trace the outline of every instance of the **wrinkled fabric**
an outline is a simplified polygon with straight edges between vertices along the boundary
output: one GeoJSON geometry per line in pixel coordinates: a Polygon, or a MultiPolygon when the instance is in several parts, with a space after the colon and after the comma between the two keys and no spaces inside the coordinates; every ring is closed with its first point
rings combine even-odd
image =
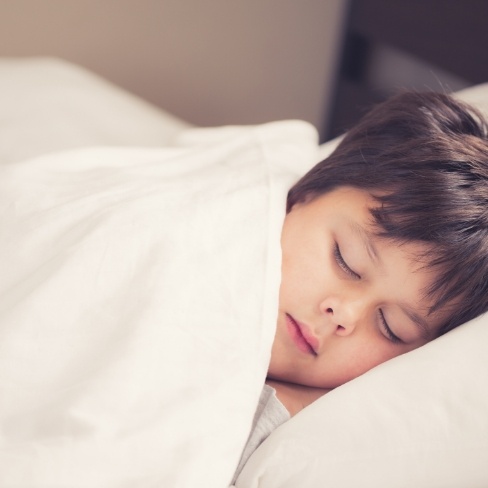
{"type": "Polygon", "coordinates": [[[132,148],[92,148],[52,154],[0,167],[0,487],[227,487],[247,439],[266,372],[275,327],[280,261],[279,239],[287,189],[316,159],[316,136],[313,128],[304,122],[292,121],[253,127],[192,130],[183,134],[179,145],[162,149],[132,148]]]}

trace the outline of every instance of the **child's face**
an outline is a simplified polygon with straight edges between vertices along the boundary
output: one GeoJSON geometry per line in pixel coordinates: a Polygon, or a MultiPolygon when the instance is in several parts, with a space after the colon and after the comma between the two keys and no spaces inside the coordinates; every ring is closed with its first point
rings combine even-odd
{"type": "Polygon", "coordinates": [[[347,187],[342,187],[303,204],[295,205],[285,220],[282,236],[282,277],[277,328],[268,375],[274,379],[323,388],[334,388],[356,377],[382,362],[423,345],[434,337],[436,329],[440,324],[439,317],[426,316],[429,304],[424,298],[424,294],[433,277],[431,272],[422,268],[418,257],[425,248],[416,243],[400,245],[376,237],[370,233],[372,224],[369,210],[375,203],[369,192],[347,187]]]}

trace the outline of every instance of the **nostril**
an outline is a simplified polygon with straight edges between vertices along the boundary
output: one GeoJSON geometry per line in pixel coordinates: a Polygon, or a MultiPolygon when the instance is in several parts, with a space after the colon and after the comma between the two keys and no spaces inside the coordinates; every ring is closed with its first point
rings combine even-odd
{"type": "Polygon", "coordinates": [[[333,309],[329,307],[329,308],[326,309],[326,312],[329,313],[333,314],[333,309]]]}

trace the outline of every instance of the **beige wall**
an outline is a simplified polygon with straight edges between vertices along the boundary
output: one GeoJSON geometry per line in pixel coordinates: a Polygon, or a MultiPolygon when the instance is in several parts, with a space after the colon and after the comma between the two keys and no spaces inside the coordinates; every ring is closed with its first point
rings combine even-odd
{"type": "Polygon", "coordinates": [[[284,118],[303,118],[323,129],[336,62],[336,57],[346,0],[67,0],[0,0],[0,56],[55,55],[79,63],[175,114],[197,125],[218,125],[232,123],[255,123],[284,118]]]}

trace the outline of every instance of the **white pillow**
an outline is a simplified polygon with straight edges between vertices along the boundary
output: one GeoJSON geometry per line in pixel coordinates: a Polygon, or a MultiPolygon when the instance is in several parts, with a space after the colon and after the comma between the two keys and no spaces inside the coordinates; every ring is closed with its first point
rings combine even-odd
{"type": "Polygon", "coordinates": [[[178,134],[190,125],[81,67],[56,58],[0,58],[0,145],[0,163],[7,163],[37,156],[45,153],[81,147],[100,145],[125,146],[165,146],[178,134]]]}
{"type": "MultiPolygon", "coordinates": [[[[386,363],[326,395],[276,430],[251,457],[236,483],[237,488],[315,488],[319,486],[376,488],[415,487],[464,488],[488,486],[488,355],[485,348],[488,343],[488,314],[470,322],[417,350],[386,363]]],[[[462,91],[458,96],[488,113],[488,84],[462,91]]],[[[322,154],[327,155],[336,140],[321,147],[322,154]]]]}
{"type": "Polygon", "coordinates": [[[251,457],[236,483],[237,488],[297,488],[314,488],[318,486],[375,488],[416,487],[462,488],[488,486],[488,357],[485,350],[488,339],[488,316],[483,316],[449,333],[424,347],[379,366],[366,374],[326,395],[280,427],[251,457]]]}

